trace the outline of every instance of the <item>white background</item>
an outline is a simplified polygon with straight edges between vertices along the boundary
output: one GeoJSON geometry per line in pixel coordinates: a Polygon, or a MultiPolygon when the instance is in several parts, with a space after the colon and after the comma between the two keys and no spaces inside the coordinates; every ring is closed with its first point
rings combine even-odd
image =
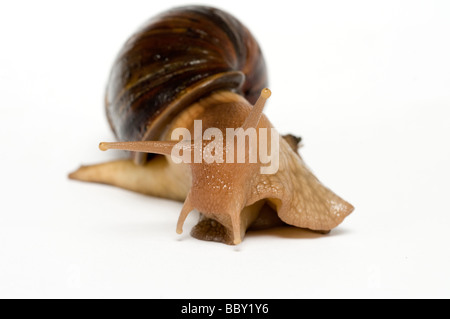
{"type": "Polygon", "coordinates": [[[183,236],[176,235],[174,227],[182,204],[145,196],[106,186],[68,181],[67,174],[82,164],[96,163],[116,158],[119,152],[99,152],[97,142],[113,140],[103,110],[103,96],[109,69],[120,47],[130,34],[148,18],[184,1],[146,1],[65,2],[57,1],[2,2],[0,6],[0,188],[0,297],[137,297],[222,298],[405,297],[450,297],[449,207],[450,151],[450,1],[218,1],[209,3],[233,13],[250,28],[263,47],[270,73],[270,87],[273,93],[265,113],[281,133],[296,133],[304,138],[303,157],[319,178],[328,186],[356,207],[356,211],[328,236],[317,236],[305,231],[290,229],[249,233],[238,247],[196,240],[190,237],[189,230],[196,222],[196,215],[189,216],[183,236]]]}

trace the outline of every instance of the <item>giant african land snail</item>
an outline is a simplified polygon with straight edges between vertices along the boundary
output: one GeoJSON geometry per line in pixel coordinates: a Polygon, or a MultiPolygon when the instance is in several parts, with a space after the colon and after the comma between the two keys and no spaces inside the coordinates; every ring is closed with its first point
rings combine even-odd
{"type": "MultiPolygon", "coordinates": [[[[299,227],[322,231],[334,229],[354,208],[320,183],[305,165],[297,151],[298,140],[292,136],[278,137],[279,159],[278,170],[270,174],[262,174],[260,169],[265,165],[259,159],[254,163],[174,163],[174,158],[170,156],[177,141],[171,141],[171,135],[177,128],[185,128],[194,136],[194,120],[202,120],[202,135],[209,128],[217,128],[226,134],[226,128],[274,129],[262,112],[265,100],[271,95],[267,87],[266,67],[260,48],[248,29],[232,16],[218,9],[199,6],[190,6],[170,10],[153,18],[127,41],[113,66],[106,93],[106,111],[109,122],[120,143],[100,143],[100,149],[116,148],[133,151],[133,158],[82,167],[69,176],[74,179],[109,184],[150,195],[185,201],[176,228],[180,234],[185,217],[196,208],[202,217],[191,233],[196,238],[239,244],[249,227],[256,225],[273,226],[282,222],[299,227]],[[147,157],[145,152],[166,155],[147,157]]],[[[188,141],[185,149],[195,150],[195,144],[188,141]]],[[[228,151],[224,141],[223,153],[228,151]]],[[[202,141],[202,145],[207,146],[209,141],[202,141]]],[[[243,151],[249,150],[246,144],[243,151]]]]}

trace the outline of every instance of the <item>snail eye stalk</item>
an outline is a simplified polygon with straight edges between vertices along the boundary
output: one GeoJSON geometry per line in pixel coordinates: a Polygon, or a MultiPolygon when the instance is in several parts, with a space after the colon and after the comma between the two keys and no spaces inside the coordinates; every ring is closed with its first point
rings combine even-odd
{"type": "Polygon", "coordinates": [[[267,100],[271,95],[271,91],[267,88],[266,88],[261,91],[261,92],[260,96],[253,107],[250,113],[241,127],[245,130],[248,128],[256,128],[260,120],[265,104],[267,100]]]}
{"type": "Polygon", "coordinates": [[[171,155],[172,149],[179,142],[173,141],[134,141],[130,142],[101,142],[99,145],[99,149],[103,151],[110,149],[122,150],[138,152],[152,153],[164,155],[171,155]]]}

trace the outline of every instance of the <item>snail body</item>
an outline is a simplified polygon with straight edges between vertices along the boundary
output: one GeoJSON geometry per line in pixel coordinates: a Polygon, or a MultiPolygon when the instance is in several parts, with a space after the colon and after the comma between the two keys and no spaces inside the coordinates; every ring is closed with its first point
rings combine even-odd
{"type": "Polygon", "coordinates": [[[196,238],[234,244],[240,243],[249,228],[278,226],[283,223],[319,231],[328,231],[337,226],[354,208],[320,183],[306,166],[298,153],[298,139],[292,136],[280,137],[263,112],[264,104],[271,94],[267,87],[267,74],[264,59],[258,44],[247,28],[232,16],[218,9],[200,6],[190,6],[170,10],[152,19],[127,41],[113,66],[106,91],[106,111],[109,122],[120,143],[100,143],[100,149],[119,149],[131,151],[132,158],[83,167],[69,175],[72,179],[109,184],[142,193],[176,200],[185,201],[177,225],[177,232],[181,233],[184,220],[194,208],[200,212],[200,220],[190,233],[196,238]],[[252,129],[267,134],[257,135],[254,140],[258,147],[264,146],[271,155],[277,154],[277,168],[274,172],[262,173],[268,162],[258,157],[252,162],[247,154],[244,161],[223,161],[231,152],[250,154],[250,136],[248,144],[229,145],[235,138],[230,128],[247,132],[252,129]],[[209,156],[222,161],[177,161],[173,151],[178,150],[178,154],[188,154],[187,159],[193,159],[201,148],[200,155],[209,151],[209,156]],[[181,128],[185,132],[180,141],[172,139],[181,128]],[[200,140],[191,138],[199,133],[195,124],[202,123],[200,140]],[[147,153],[164,155],[146,157],[147,153]],[[268,136],[272,137],[271,144],[266,141],[268,136]],[[218,138],[217,131],[225,133],[218,138]]]}

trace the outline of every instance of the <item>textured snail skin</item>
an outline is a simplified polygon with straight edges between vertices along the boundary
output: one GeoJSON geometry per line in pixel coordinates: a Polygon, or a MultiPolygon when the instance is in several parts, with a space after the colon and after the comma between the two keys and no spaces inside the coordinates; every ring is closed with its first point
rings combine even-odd
{"type": "Polygon", "coordinates": [[[115,63],[108,86],[106,107],[109,120],[118,138],[133,141],[116,143],[100,143],[100,149],[105,150],[110,148],[162,154],[147,161],[128,159],[81,167],[68,176],[73,179],[107,184],[154,196],[185,201],[176,227],[179,234],[188,213],[195,209],[201,213],[200,221],[191,231],[192,236],[199,239],[234,244],[240,243],[248,229],[272,227],[287,224],[325,233],[338,225],[353,211],[353,207],[320,183],[307,167],[298,153],[298,138],[290,135],[279,138],[279,170],[271,174],[262,174],[259,169],[264,165],[259,160],[255,163],[174,163],[170,155],[174,142],[169,140],[174,129],[185,128],[194,134],[194,120],[202,120],[203,130],[213,127],[225,132],[227,128],[248,127],[274,129],[263,113],[264,104],[271,92],[263,88],[267,80],[264,61],[257,44],[246,28],[231,16],[217,9],[196,6],[173,9],[153,19],[128,41],[115,63]],[[174,62],[183,58],[182,50],[189,50],[185,60],[204,62],[186,64],[174,62]],[[254,107],[256,92],[261,94],[254,107]],[[176,65],[181,66],[180,73],[176,72],[176,65]],[[201,48],[205,48],[203,59],[201,48]]]}

